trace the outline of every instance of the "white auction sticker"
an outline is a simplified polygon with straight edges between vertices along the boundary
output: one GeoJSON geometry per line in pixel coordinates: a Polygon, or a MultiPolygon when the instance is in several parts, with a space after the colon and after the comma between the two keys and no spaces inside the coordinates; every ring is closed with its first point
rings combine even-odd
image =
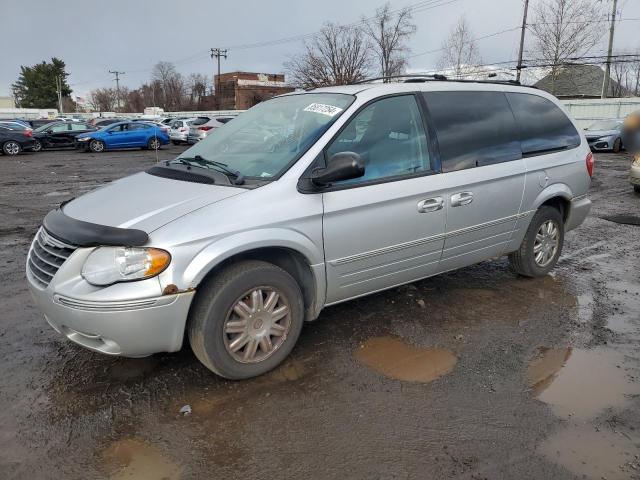
{"type": "Polygon", "coordinates": [[[340,113],[343,109],[335,106],[317,103],[313,103],[304,109],[304,111],[318,113],[332,117],[340,113]]]}

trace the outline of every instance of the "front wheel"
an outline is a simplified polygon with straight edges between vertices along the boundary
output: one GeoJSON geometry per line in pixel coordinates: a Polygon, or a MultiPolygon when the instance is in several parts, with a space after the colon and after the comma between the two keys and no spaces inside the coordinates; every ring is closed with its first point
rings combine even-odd
{"type": "Polygon", "coordinates": [[[43,147],[41,142],[39,140],[35,140],[33,145],[30,149],[34,152],[39,152],[41,151],[43,147]]]}
{"type": "Polygon", "coordinates": [[[91,152],[96,153],[100,153],[104,151],[105,149],[105,145],[102,141],[98,140],[91,140],[89,144],[89,148],[91,152]]]}
{"type": "Polygon", "coordinates": [[[518,274],[529,277],[539,277],[548,274],[555,266],[562,250],[564,238],[564,225],[562,216],[556,208],[549,206],[541,206],[533,217],[519,250],[508,255],[512,269],[518,274]]]}
{"type": "Polygon", "coordinates": [[[4,143],[2,148],[3,152],[7,155],[12,156],[18,155],[21,151],[21,147],[19,143],[15,141],[11,140],[4,143]]]}
{"type": "Polygon", "coordinates": [[[613,153],[618,153],[621,151],[622,145],[622,140],[619,138],[617,138],[614,142],[614,144],[612,149],[613,153]]]}
{"type": "Polygon", "coordinates": [[[208,368],[220,376],[231,379],[244,379],[264,374],[277,366],[289,355],[299,336],[303,324],[304,310],[301,291],[296,281],[285,270],[264,261],[249,260],[240,262],[226,268],[199,288],[189,319],[188,334],[191,346],[197,358],[208,368]]]}

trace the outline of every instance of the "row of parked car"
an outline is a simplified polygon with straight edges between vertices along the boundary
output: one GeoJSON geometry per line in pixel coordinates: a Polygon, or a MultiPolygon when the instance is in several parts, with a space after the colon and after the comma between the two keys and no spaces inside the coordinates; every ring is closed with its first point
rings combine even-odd
{"type": "Polygon", "coordinates": [[[107,150],[123,148],[135,148],[158,149],[170,142],[174,144],[188,143],[193,144],[203,139],[210,133],[234,117],[211,117],[201,116],[190,118],[166,118],[159,121],[144,119],[97,118],[86,121],[66,118],[60,118],[53,120],[24,120],[20,119],[0,120],[0,150],[6,155],[17,155],[23,151],[37,152],[52,148],[74,148],[84,151],[88,150],[97,153],[107,150]]]}

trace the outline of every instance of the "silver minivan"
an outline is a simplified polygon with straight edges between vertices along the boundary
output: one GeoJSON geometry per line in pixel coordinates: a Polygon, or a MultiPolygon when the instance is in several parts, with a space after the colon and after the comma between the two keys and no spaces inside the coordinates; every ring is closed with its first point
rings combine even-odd
{"type": "Polygon", "coordinates": [[[239,380],[272,370],[289,355],[306,321],[316,320],[324,307],[508,254],[514,272],[531,277],[546,275],[560,258],[565,233],[582,223],[592,205],[587,196],[594,165],[587,140],[554,97],[542,91],[506,83],[445,81],[426,78],[394,83],[372,83],[319,89],[280,96],[255,106],[176,158],[72,200],[47,214],[29,250],[26,272],[31,292],[47,321],[56,331],[84,347],[106,354],[139,357],[181,349],[185,335],[202,364],[221,376],[239,380]]]}

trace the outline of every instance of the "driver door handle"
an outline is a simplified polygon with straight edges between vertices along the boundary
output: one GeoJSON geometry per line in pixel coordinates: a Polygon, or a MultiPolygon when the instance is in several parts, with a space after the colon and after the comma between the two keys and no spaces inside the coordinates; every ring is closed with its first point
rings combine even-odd
{"type": "Polygon", "coordinates": [[[464,206],[470,204],[473,200],[473,193],[469,191],[461,192],[451,195],[450,199],[452,207],[464,206]]]}
{"type": "Polygon", "coordinates": [[[435,197],[419,201],[417,205],[417,209],[419,213],[425,213],[437,211],[443,208],[444,204],[444,201],[442,197],[435,197]]]}

